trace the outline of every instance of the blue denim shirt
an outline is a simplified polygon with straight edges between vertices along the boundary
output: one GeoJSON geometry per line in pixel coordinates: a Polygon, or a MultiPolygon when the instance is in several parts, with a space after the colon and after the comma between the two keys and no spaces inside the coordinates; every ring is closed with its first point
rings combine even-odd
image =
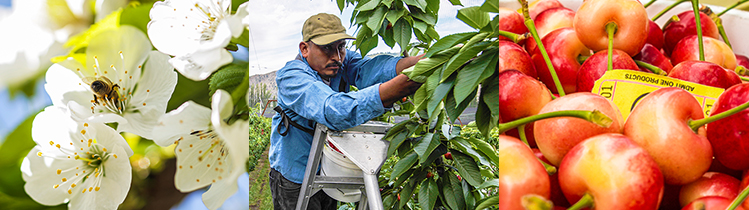
{"type": "MultiPolygon", "coordinates": [[[[321,123],[331,129],[342,130],[360,125],[384,113],[385,109],[380,98],[379,84],[387,81],[397,76],[395,66],[400,57],[382,55],[374,58],[362,57],[358,52],[348,50],[341,69],[330,81],[330,85],[326,84],[314,69],[310,67],[304,58],[290,61],[276,73],[276,81],[278,88],[277,98],[278,104],[293,121],[307,128],[314,129],[315,122],[321,123]],[[346,84],[346,92],[338,92],[341,80],[360,89],[355,92],[347,92],[350,88],[346,84]]],[[[290,125],[287,135],[282,137],[277,130],[281,119],[280,114],[276,113],[272,121],[272,130],[269,154],[270,166],[281,173],[285,178],[293,182],[302,183],[312,141],[312,135],[290,125]]]]}

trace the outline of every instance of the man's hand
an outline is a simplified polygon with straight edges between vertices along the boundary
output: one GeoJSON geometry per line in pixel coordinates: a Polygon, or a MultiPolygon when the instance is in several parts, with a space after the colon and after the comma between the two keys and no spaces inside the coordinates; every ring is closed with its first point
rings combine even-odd
{"type": "Polygon", "coordinates": [[[396,65],[396,70],[397,74],[401,74],[401,72],[405,69],[410,67],[416,64],[424,55],[425,54],[421,54],[421,55],[405,57],[399,60],[396,65]]]}
{"type": "Polygon", "coordinates": [[[404,97],[412,94],[418,90],[422,83],[418,83],[411,80],[404,74],[400,74],[394,78],[384,83],[379,86],[380,97],[385,108],[386,107],[391,107],[394,102],[400,100],[404,97]]]}

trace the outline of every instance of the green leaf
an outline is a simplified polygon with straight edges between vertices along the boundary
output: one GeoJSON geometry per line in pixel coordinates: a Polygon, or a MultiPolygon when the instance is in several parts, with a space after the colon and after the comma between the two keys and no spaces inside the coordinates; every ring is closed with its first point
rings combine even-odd
{"type": "MultiPolygon", "coordinates": [[[[449,92],[445,100],[445,108],[448,115],[451,121],[449,122],[451,123],[455,122],[455,121],[463,112],[468,106],[471,102],[473,100],[465,100],[460,104],[456,104],[455,101],[456,101],[454,97],[454,91],[450,91],[452,92],[449,92]]],[[[473,99],[474,99],[478,91],[475,89],[469,94],[468,98],[473,99]]]]}
{"type": "Polygon", "coordinates": [[[479,162],[483,165],[491,165],[492,163],[486,158],[485,154],[479,152],[474,149],[470,142],[467,141],[465,137],[459,137],[452,140],[454,148],[465,154],[470,156],[471,157],[475,160],[479,160],[479,162]]]}
{"type": "Polygon", "coordinates": [[[414,29],[416,29],[420,31],[421,32],[426,32],[427,28],[427,23],[418,20],[414,20],[414,29]]]}
{"type": "MultiPolygon", "coordinates": [[[[63,47],[67,48],[71,47],[68,56],[61,56],[64,57],[70,56],[80,50],[88,46],[89,40],[97,34],[103,31],[114,28],[119,27],[120,17],[122,10],[122,8],[111,13],[104,18],[95,23],[85,31],[70,37],[63,47]]],[[[81,64],[86,65],[83,61],[81,64]]]]}
{"type": "Polygon", "coordinates": [[[421,182],[418,196],[419,206],[423,209],[433,209],[438,196],[439,196],[439,190],[436,183],[434,179],[428,178],[421,182]]]}
{"type": "Polygon", "coordinates": [[[428,156],[425,161],[422,162],[421,165],[431,165],[433,161],[434,161],[439,158],[442,158],[444,154],[446,154],[448,150],[445,144],[438,144],[438,145],[428,156]]]}
{"type": "Polygon", "coordinates": [[[227,91],[231,93],[237,86],[241,84],[243,79],[245,78],[248,73],[248,63],[241,63],[237,64],[235,63],[231,63],[220,68],[210,77],[209,88],[210,92],[208,94],[212,96],[214,92],[218,89],[222,89],[227,91]]]}
{"type": "Polygon", "coordinates": [[[123,9],[119,19],[120,25],[130,25],[134,26],[139,29],[143,32],[147,34],[147,26],[150,20],[150,16],[149,15],[150,11],[153,6],[153,2],[149,3],[141,4],[131,4],[123,9]]]}
{"type": "MultiPolygon", "coordinates": [[[[394,38],[394,32],[391,27],[391,29],[385,29],[387,28],[387,24],[383,24],[380,31],[380,36],[385,43],[387,45],[392,48],[393,47],[395,46],[396,42],[394,38]]],[[[389,23],[386,19],[385,22],[387,22],[389,23]]]]}
{"type": "Polygon", "coordinates": [[[482,189],[492,187],[498,187],[499,185],[499,180],[497,179],[492,179],[488,180],[476,188],[477,189],[482,189]]]}
{"type": "Polygon", "coordinates": [[[11,132],[5,139],[4,143],[0,147],[0,172],[0,192],[10,196],[19,197],[26,196],[24,189],[24,183],[20,169],[21,163],[28,153],[36,144],[32,139],[31,134],[31,129],[34,118],[40,112],[37,112],[28,117],[11,132]]]}
{"type": "Polygon", "coordinates": [[[419,19],[425,22],[430,25],[435,25],[437,22],[438,18],[436,14],[429,12],[411,11],[411,16],[415,18],[419,19]]]}
{"type": "Polygon", "coordinates": [[[410,181],[403,185],[403,189],[400,192],[401,199],[399,203],[399,207],[401,207],[405,206],[412,197],[412,194],[416,184],[416,180],[414,179],[410,180],[410,181]]]}
{"type": "Polygon", "coordinates": [[[418,159],[418,155],[414,152],[410,152],[407,156],[396,163],[391,174],[391,179],[394,179],[405,172],[405,171],[409,169],[415,164],[418,159]]]}
{"type": "MultiPolygon", "coordinates": [[[[413,98],[414,100],[413,101],[415,105],[413,111],[413,112],[417,112],[423,109],[426,109],[428,96],[429,96],[427,91],[428,87],[426,85],[422,85],[414,94],[413,98]]],[[[425,79],[421,81],[425,81],[427,79],[425,79]]],[[[423,77],[425,76],[421,76],[419,77],[423,77]]]]}
{"type": "Polygon", "coordinates": [[[474,209],[476,198],[472,193],[474,188],[464,179],[462,179],[461,183],[460,183],[463,190],[463,196],[465,201],[466,209],[474,209]]]}
{"type": "Polygon", "coordinates": [[[481,5],[480,10],[485,12],[498,13],[499,11],[499,1],[493,1],[489,0],[487,1],[483,1],[485,2],[481,5]]]}
{"type": "Polygon", "coordinates": [[[468,137],[470,138],[466,138],[466,140],[475,146],[483,155],[487,157],[495,164],[492,165],[498,165],[498,161],[499,163],[497,152],[495,148],[484,140],[472,137],[468,137]]]}
{"type": "Polygon", "coordinates": [[[209,80],[198,81],[194,81],[185,77],[181,74],[178,74],[178,81],[174,91],[167,105],[167,111],[169,111],[177,108],[185,102],[191,100],[203,106],[210,107],[211,105],[209,101],[210,96],[212,96],[208,87],[209,80]],[[195,88],[200,87],[202,88],[195,88]]]}
{"type": "Polygon", "coordinates": [[[456,199],[456,203],[459,207],[454,209],[466,209],[465,202],[465,200],[462,194],[463,193],[463,189],[461,185],[461,182],[453,172],[454,171],[449,171],[445,174],[448,174],[446,178],[450,180],[449,184],[450,184],[453,191],[452,194],[455,199],[456,199]]]}
{"type": "Polygon", "coordinates": [[[440,178],[441,183],[442,191],[443,198],[446,204],[452,209],[465,209],[465,202],[462,195],[462,190],[460,186],[460,182],[452,171],[448,171],[444,173],[445,176],[440,178]]]}
{"type": "Polygon", "coordinates": [[[393,37],[400,47],[401,49],[405,49],[408,44],[409,44],[411,39],[412,29],[411,25],[408,23],[406,19],[402,18],[401,18],[394,24],[392,30],[394,31],[394,35],[393,37]]]}
{"type": "Polygon", "coordinates": [[[346,4],[345,0],[337,0],[337,5],[338,7],[340,12],[342,12],[345,6],[345,2],[346,4]]]}
{"type": "Polygon", "coordinates": [[[360,45],[362,45],[363,40],[365,39],[373,36],[374,31],[365,25],[361,25],[357,33],[356,38],[355,44],[357,45],[357,48],[361,48],[360,45]]]}
{"type": "Polygon", "coordinates": [[[466,32],[464,33],[458,33],[449,35],[444,37],[440,39],[431,46],[428,51],[424,56],[424,58],[428,58],[436,53],[455,46],[456,44],[461,43],[469,39],[477,34],[477,32],[466,32]]]}
{"type": "Polygon", "coordinates": [[[431,39],[436,40],[440,38],[439,34],[434,28],[434,26],[429,26],[427,29],[426,33],[431,39]]]}
{"type": "Polygon", "coordinates": [[[364,0],[360,2],[359,2],[356,8],[355,9],[362,12],[365,11],[373,10],[374,9],[379,5],[380,1],[381,0],[364,0]]]}
{"type": "Polygon", "coordinates": [[[230,45],[233,44],[237,44],[245,47],[249,47],[249,30],[246,28],[245,28],[242,33],[239,37],[232,37],[231,40],[230,45]]]}
{"type": "Polygon", "coordinates": [[[392,4],[394,0],[382,0],[382,2],[381,3],[389,8],[393,7],[392,6],[392,4]]]}
{"type": "Polygon", "coordinates": [[[458,10],[457,18],[465,23],[475,29],[480,29],[490,22],[490,15],[486,12],[481,10],[479,6],[475,6],[473,7],[469,7],[458,10]]]}
{"type": "Polygon", "coordinates": [[[356,14],[355,21],[354,23],[357,24],[363,24],[367,22],[369,18],[373,13],[373,11],[361,11],[356,14]]]}
{"type": "Polygon", "coordinates": [[[454,56],[446,63],[442,73],[442,82],[443,82],[468,61],[475,57],[480,52],[484,50],[490,46],[490,42],[483,42],[473,45],[466,45],[454,56]]]}
{"type": "Polygon", "coordinates": [[[496,122],[493,122],[492,119],[491,111],[487,104],[485,102],[483,97],[479,97],[479,101],[476,113],[475,114],[475,122],[478,129],[484,137],[484,138],[488,138],[490,130],[496,125],[496,122]]]}
{"type": "Polygon", "coordinates": [[[378,42],[378,38],[376,37],[369,37],[371,38],[367,38],[359,45],[358,45],[360,52],[360,53],[362,56],[366,56],[369,51],[370,51],[377,46],[378,42]]]}
{"type": "MultiPolygon", "coordinates": [[[[408,77],[417,82],[424,83],[426,80],[421,79],[417,80],[416,76],[428,76],[433,75],[435,71],[445,63],[450,60],[453,55],[459,51],[460,47],[456,46],[451,48],[443,51],[433,56],[426,59],[423,59],[416,63],[413,70],[410,74],[407,74],[408,77]]],[[[439,73],[436,74],[439,76],[439,73]]]]}
{"type": "Polygon", "coordinates": [[[453,162],[458,170],[462,178],[467,181],[470,185],[474,186],[478,186],[483,182],[478,166],[473,158],[457,150],[451,149],[452,156],[454,161],[453,162]]]}
{"type": "Polygon", "coordinates": [[[401,186],[401,184],[405,182],[409,180],[408,178],[416,171],[414,170],[407,170],[401,175],[393,182],[392,186],[401,186]]]}
{"type": "Polygon", "coordinates": [[[396,9],[392,9],[387,12],[386,19],[391,23],[396,23],[398,19],[400,19],[406,12],[406,10],[402,8],[394,8],[396,9]]]}
{"type": "Polygon", "coordinates": [[[484,100],[488,108],[490,109],[491,113],[492,126],[495,126],[499,121],[499,90],[498,75],[494,74],[493,76],[487,79],[482,83],[481,96],[484,100]]]}
{"type": "Polygon", "coordinates": [[[463,6],[460,1],[461,0],[449,0],[450,3],[454,6],[463,6]]]}
{"type": "Polygon", "coordinates": [[[498,195],[494,195],[494,196],[489,197],[480,202],[476,209],[484,209],[489,208],[498,204],[499,202],[499,197],[498,195]]]}
{"type": "Polygon", "coordinates": [[[475,45],[475,44],[480,42],[484,40],[490,33],[491,32],[479,32],[478,34],[472,37],[465,43],[464,48],[460,48],[462,49],[458,52],[462,52],[466,50],[471,46],[475,45]]]}
{"type": "Polygon", "coordinates": [[[407,139],[409,132],[405,130],[403,130],[394,136],[390,142],[389,149],[388,147],[387,155],[388,157],[392,156],[398,147],[407,139]]]}
{"type": "Polygon", "coordinates": [[[428,116],[432,116],[436,110],[438,105],[441,103],[447,94],[453,88],[455,76],[452,76],[447,79],[436,87],[432,95],[429,100],[428,107],[427,105],[428,116]]]}
{"type": "Polygon", "coordinates": [[[494,73],[498,60],[498,48],[491,47],[486,50],[476,59],[467,65],[460,71],[458,73],[454,90],[455,98],[455,103],[459,104],[469,96],[469,94],[473,92],[483,80],[489,77],[494,73]]]}
{"type": "Polygon", "coordinates": [[[460,136],[461,128],[460,126],[455,126],[446,123],[442,125],[441,129],[443,136],[445,136],[447,140],[450,140],[458,136],[460,136]]]}
{"type": "Polygon", "coordinates": [[[440,0],[426,0],[428,12],[429,11],[435,12],[435,13],[439,11],[440,5],[440,0]]]}
{"type": "Polygon", "coordinates": [[[440,144],[439,135],[435,135],[435,133],[428,133],[415,145],[414,150],[419,156],[420,164],[425,162],[434,149],[440,144]]]}
{"type": "Polygon", "coordinates": [[[387,8],[382,6],[379,6],[369,18],[367,22],[366,23],[367,27],[371,29],[377,29],[381,28],[381,26],[385,18],[386,12],[387,12],[387,8]]]}
{"type": "MultiPolygon", "coordinates": [[[[423,12],[425,11],[427,4],[428,3],[424,0],[403,0],[403,2],[407,4],[418,8],[423,12]]],[[[411,11],[412,13],[415,11],[411,11]]]]}

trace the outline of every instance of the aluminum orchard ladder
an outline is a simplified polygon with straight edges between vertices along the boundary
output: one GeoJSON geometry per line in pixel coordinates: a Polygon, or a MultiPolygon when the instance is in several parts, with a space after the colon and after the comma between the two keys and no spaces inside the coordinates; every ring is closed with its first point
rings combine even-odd
{"type": "Polygon", "coordinates": [[[302,185],[296,208],[298,210],[302,209],[306,210],[310,198],[316,193],[324,188],[353,189],[358,189],[362,191],[358,209],[362,210],[368,208],[374,210],[382,210],[384,209],[379,188],[377,175],[386,158],[389,141],[382,140],[389,128],[394,125],[375,121],[371,121],[366,123],[340,132],[331,130],[318,122],[316,126],[305,172],[305,176],[302,185]],[[363,177],[337,177],[320,175],[316,175],[323,155],[324,144],[329,141],[362,170],[363,177]]]}

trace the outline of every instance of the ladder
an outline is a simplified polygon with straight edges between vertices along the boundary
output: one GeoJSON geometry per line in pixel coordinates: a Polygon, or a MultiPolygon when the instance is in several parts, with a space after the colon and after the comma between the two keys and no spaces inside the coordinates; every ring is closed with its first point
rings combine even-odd
{"type": "Polygon", "coordinates": [[[384,209],[379,188],[377,175],[386,158],[389,142],[382,139],[392,124],[374,121],[371,121],[364,124],[342,131],[334,131],[319,123],[316,126],[305,172],[305,176],[302,185],[296,208],[298,210],[306,210],[310,198],[316,193],[324,188],[353,189],[358,189],[362,191],[358,209],[363,210],[368,208],[374,210],[382,210],[384,209]],[[328,140],[362,170],[363,177],[336,177],[320,175],[316,175],[318,167],[321,162],[324,146],[328,140]]]}

